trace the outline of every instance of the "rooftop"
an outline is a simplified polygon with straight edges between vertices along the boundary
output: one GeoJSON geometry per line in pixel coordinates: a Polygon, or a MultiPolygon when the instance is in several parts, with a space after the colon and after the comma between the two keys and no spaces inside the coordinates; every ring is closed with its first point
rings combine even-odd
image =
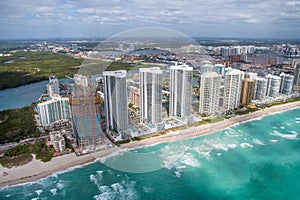
{"type": "Polygon", "coordinates": [[[126,70],[118,70],[116,71],[105,71],[103,72],[103,76],[111,76],[120,77],[121,78],[126,77],[126,70]]]}

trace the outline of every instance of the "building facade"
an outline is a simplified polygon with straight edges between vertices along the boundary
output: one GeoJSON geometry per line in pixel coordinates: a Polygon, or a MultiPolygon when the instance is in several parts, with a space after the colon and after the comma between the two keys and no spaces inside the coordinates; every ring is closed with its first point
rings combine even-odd
{"type": "Polygon", "coordinates": [[[49,133],[50,137],[50,141],[54,148],[57,152],[62,152],[66,148],[65,144],[65,140],[61,133],[58,131],[53,131],[49,133]]]}
{"type": "MultiPolygon", "coordinates": [[[[77,146],[81,147],[96,146],[101,144],[102,136],[102,130],[100,125],[101,119],[101,111],[100,106],[102,102],[101,96],[97,93],[95,94],[96,89],[89,85],[89,87],[84,87],[81,83],[78,85],[74,84],[72,93],[69,97],[69,101],[71,109],[72,117],[72,124],[73,134],[75,138],[77,146]]],[[[86,76],[79,75],[83,80],[87,80],[86,76]]]]}
{"type": "Polygon", "coordinates": [[[266,97],[267,84],[267,80],[266,78],[258,77],[255,79],[254,86],[253,100],[257,100],[261,101],[265,99],[266,97]]]}
{"type": "Polygon", "coordinates": [[[280,90],[279,92],[283,94],[290,94],[292,92],[293,84],[294,76],[289,74],[282,73],[280,74],[281,80],[280,90]]]}
{"type": "Polygon", "coordinates": [[[138,89],[134,88],[130,88],[130,102],[135,106],[140,107],[140,93],[138,89]]]}
{"type": "Polygon", "coordinates": [[[71,119],[71,111],[68,98],[60,97],[56,97],[58,98],[53,99],[40,103],[37,104],[37,110],[39,114],[39,120],[41,125],[43,126],[47,126],[54,122],[64,119],[71,119]]]}
{"type": "Polygon", "coordinates": [[[295,67],[294,74],[293,89],[293,91],[300,92],[300,63],[297,63],[295,67]]]}
{"type": "Polygon", "coordinates": [[[244,78],[242,83],[242,87],[241,100],[240,102],[241,106],[246,106],[250,104],[251,104],[253,96],[254,90],[254,80],[252,80],[249,78],[244,78]]]}
{"type": "Polygon", "coordinates": [[[228,71],[225,76],[224,93],[224,109],[227,110],[231,110],[239,107],[240,103],[240,99],[242,86],[242,80],[244,76],[244,72],[241,71],[236,69],[232,69],[228,71]]]}
{"type": "Polygon", "coordinates": [[[200,87],[199,108],[199,112],[200,114],[211,115],[217,113],[219,110],[220,91],[222,75],[220,75],[216,72],[208,72],[203,74],[202,73],[200,80],[200,87]]]}
{"type": "Polygon", "coordinates": [[[272,75],[270,74],[269,74],[266,76],[267,80],[267,85],[266,92],[266,96],[273,97],[275,97],[279,95],[280,88],[281,82],[281,77],[272,75]]]}
{"type": "Polygon", "coordinates": [[[125,70],[119,70],[117,71],[107,71],[103,72],[104,84],[104,96],[106,116],[106,123],[108,128],[120,132],[124,131],[128,129],[128,114],[127,95],[126,72],[125,70]]]}
{"type": "Polygon", "coordinates": [[[191,110],[192,90],[192,86],[193,68],[188,66],[189,65],[176,65],[170,67],[170,87],[169,114],[172,116],[178,116],[183,117],[190,116],[191,114],[191,110]]]}
{"type": "Polygon", "coordinates": [[[151,68],[140,68],[139,72],[140,78],[140,122],[144,123],[148,123],[157,124],[162,122],[162,70],[158,67],[153,67],[151,68]]]}
{"type": "Polygon", "coordinates": [[[49,83],[46,85],[47,93],[50,98],[54,98],[60,96],[59,83],[58,79],[54,76],[49,76],[49,83]]]}

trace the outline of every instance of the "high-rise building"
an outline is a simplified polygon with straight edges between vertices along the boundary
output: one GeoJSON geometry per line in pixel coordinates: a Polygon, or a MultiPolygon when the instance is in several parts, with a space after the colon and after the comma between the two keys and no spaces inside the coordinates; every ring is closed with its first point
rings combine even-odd
{"type": "Polygon", "coordinates": [[[191,114],[191,110],[192,90],[192,86],[193,68],[187,65],[176,65],[170,67],[170,103],[169,114],[172,116],[178,116],[183,117],[190,116],[191,114]]]}
{"type": "Polygon", "coordinates": [[[249,78],[251,80],[255,80],[257,77],[257,73],[249,72],[248,72],[245,74],[245,78],[249,78]]]}
{"type": "Polygon", "coordinates": [[[206,72],[211,72],[215,70],[214,66],[213,65],[210,61],[205,60],[201,62],[200,65],[200,73],[202,74],[206,72]]]}
{"type": "Polygon", "coordinates": [[[129,94],[130,98],[130,102],[135,106],[140,107],[140,93],[138,89],[134,88],[130,88],[130,96],[129,94]]]}
{"type": "Polygon", "coordinates": [[[77,86],[88,87],[89,81],[88,82],[88,77],[80,74],[75,74],[74,77],[74,81],[77,86]]]}
{"type": "Polygon", "coordinates": [[[221,64],[215,64],[214,67],[214,71],[218,72],[223,78],[225,74],[225,66],[221,64]]]}
{"type": "MultiPolygon", "coordinates": [[[[100,126],[101,116],[101,110],[100,108],[101,98],[99,94],[95,94],[96,90],[91,87],[93,86],[85,87],[81,85],[74,84],[74,87],[72,93],[69,98],[72,114],[72,123],[73,133],[75,137],[76,143],[79,147],[96,146],[101,144],[102,134],[102,130],[100,126]]],[[[82,78],[82,80],[87,80],[87,78],[80,75],[82,78]]]]}
{"type": "Polygon", "coordinates": [[[54,122],[64,119],[71,119],[71,112],[68,98],[56,97],[58,98],[53,99],[40,103],[37,104],[37,110],[39,114],[39,121],[42,126],[46,126],[49,125],[54,122]]]}
{"type": "Polygon", "coordinates": [[[269,74],[266,76],[267,80],[267,85],[266,96],[275,97],[279,95],[280,86],[281,82],[281,77],[272,75],[270,74],[269,74]]]}
{"type": "Polygon", "coordinates": [[[267,80],[266,78],[259,77],[255,78],[254,87],[254,89],[253,100],[257,100],[262,101],[264,98],[265,100],[266,95],[267,85],[267,80]]]}
{"type": "Polygon", "coordinates": [[[253,54],[255,51],[256,50],[254,46],[248,46],[247,54],[248,53],[249,54],[253,54]]]}
{"type": "Polygon", "coordinates": [[[241,71],[236,69],[232,69],[228,71],[225,76],[224,93],[224,108],[225,110],[229,110],[234,109],[239,107],[240,101],[241,92],[242,84],[242,80],[244,76],[244,72],[241,71]]]}
{"type": "Polygon", "coordinates": [[[221,82],[222,76],[220,75],[216,72],[207,72],[203,74],[202,74],[200,78],[200,89],[199,108],[199,112],[200,114],[211,115],[217,113],[219,110],[219,103],[221,82]]]}
{"type": "Polygon", "coordinates": [[[252,80],[249,78],[244,78],[242,83],[242,88],[241,99],[240,104],[241,102],[241,106],[245,106],[250,104],[252,100],[254,91],[254,80],[252,80]]]}
{"type": "Polygon", "coordinates": [[[295,67],[294,74],[293,88],[293,92],[294,91],[300,92],[300,63],[297,63],[295,67]]]}
{"type": "Polygon", "coordinates": [[[157,124],[162,122],[162,70],[158,67],[153,67],[151,68],[140,68],[139,72],[140,78],[140,121],[143,123],[148,123],[157,124]]]}
{"type": "Polygon", "coordinates": [[[49,82],[46,87],[47,89],[47,93],[50,98],[54,98],[60,96],[59,86],[59,82],[57,78],[54,76],[49,76],[49,82]]]}
{"type": "Polygon", "coordinates": [[[72,50],[74,53],[78,52],[78,48],[77,44],[73,43],[75,44],[72,44],[72,50]]]}
{"type": "Polygon", "coordinates": [[[285,94],[290,94],[292,91],[294,76],[289,74],[281,73],[280,76],[281,78],[280,93],[285,94]]]}
{"type": "Polygon", "coordinates": [[[124,131],[128,129],[128,114],[127,97],[126,70],[119,70],[117,71],[107,71],[103,72],[104,82],[104,93],[105,101],[106,119],[106,123],[108,128],[120,132],[124,131]]]}

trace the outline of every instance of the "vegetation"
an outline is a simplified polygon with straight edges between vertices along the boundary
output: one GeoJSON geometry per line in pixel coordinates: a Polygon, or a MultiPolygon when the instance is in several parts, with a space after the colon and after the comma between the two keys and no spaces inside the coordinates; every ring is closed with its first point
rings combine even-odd
{"type": "Polygon", "coordinates": [[[216,117],[216,118],[204,120],[205,123],[214,123],[222,121],[226,118],[222,117],[216,117]]]}
{"type": "Polygon", "coordinates": [[[0,57],[0,90],[2,89],[16,87],[30,83],[48,79],[48,75],[54,75],[61,79],[66,76],[71,76],[77,72],[83,60],[81,59],[77,59],[67,55],[48,52],[17,52],[8,57],[0,57]],[[14,61],[11,63],[4,63],[7,61],[14,61]]]}
{"type": "Polygon", "coordinates": [[[298,98],[286,99],[288,100],[273,103],[263,106],[262,107],[262,108],[276,106],[276,105],[280,105],[288,103],[300,101],[300,97],[296,97],[298,98]]]}
{"type": "Polygon", "coordinates": [[[112,62],[100,60],[98,60],[87,59],[82,63],[79,73],[85,75],[95,74],[99,74],[103,72],[104,71],[126,70],[132,70],[142,68],[153,67],[156,65],[144,64],[140,62],[136,63],[120,62],[116,61],[112,62]]]}
{"type": "Polygon", "coordinates": [[[10,168],[10,167],[23,165],[31,161],[33,157],[32,158],[32,154],[36,154],[36,159],[39,159],[43,161],[43,162],[47,162],[51,160],[52,156],[55,151],[53,147],[49,147],[46,145],[46,141],[47,140],[43,139],[41,140],[37,140],[34,144],[30,143],[19,145],[16,146],[10,149],[4,151],[4,153],[0,158],[0,163],[2,166],[10,168]]]}
{"type": "Polygon", "coordinates": [[[256,108],[250,109],[251,108],[245,110],[241,110],[235,111],[236,116],[237,115],[242,115],[254,112],[260,109],[256,108]]]}
{"type": "Polygon", "coordinates": [[[2,144],[12,142],[18,142],[21,140],[26,138],[37,137],[39,136],[39,131],[38,131],[34,116],[34,111],[32,106],[28,106],[23,108],[17,109],[12,109],[8,110],[0,111],[0,144],[2,144]]]}

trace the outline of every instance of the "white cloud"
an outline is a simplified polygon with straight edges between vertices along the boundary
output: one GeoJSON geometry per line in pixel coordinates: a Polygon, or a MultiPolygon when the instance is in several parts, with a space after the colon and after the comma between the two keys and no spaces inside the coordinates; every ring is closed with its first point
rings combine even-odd
{"type": "Polygon", "coordinates": [[[14,24],[42,24],[46,23],[61,24],[69,23],[76,24],[102,24],[108,26],[112,24],[127,27],[132,27],[158,25],[177,28],[185,26],[190,26],[194,28],[205,26],[224,26],[252,24],[265,24],[274,27],[278,26],[278,30],[282,27],[288,28],[289,26],[293,28],[300,23],[300,1],[264,0],[209,0],[211,1],[203,0],[153,0],[149,1],[133,0],[115,0],[111,1],[103,0],[95,0],[91,1],[79,0],[74,1],[58,0],[48,0],[40,1],[36,0],[28,1],[25,3],[21,0],[12,0],[8,1],[0,1],[0,23],[5,25],[14,24]]]}
{"type": "Polygon", "coordinates": [[[287,1],[286,4],[290,6],[296,6],[300,5],[300,1],[287,1]]]}

